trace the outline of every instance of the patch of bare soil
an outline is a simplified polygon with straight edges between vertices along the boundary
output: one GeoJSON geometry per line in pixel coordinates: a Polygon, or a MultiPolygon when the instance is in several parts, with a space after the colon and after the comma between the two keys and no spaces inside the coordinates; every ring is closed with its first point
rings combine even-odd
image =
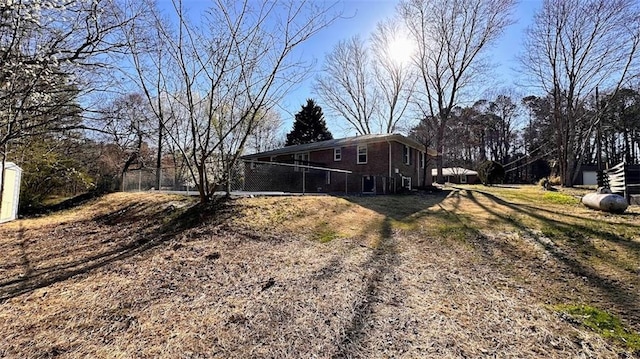
{"type": "Polygon", "coordinates": [[[614,358],[630,354],[548,311],[535,288],[508,269],[510,258],[501,263],[492,248],[483,249],[476,241],[478,232],[466,230],[448,210],[443,197],[420,196],[340,199],[328,197],[237,200],[224,206],[188,211],[189,204],[177,198],[119,195],[94,202],[74,212],[0,227],[0,281],[0,357],[121,358],[411,358],[511,357],[526,358],[555,357],[614,358]]]}

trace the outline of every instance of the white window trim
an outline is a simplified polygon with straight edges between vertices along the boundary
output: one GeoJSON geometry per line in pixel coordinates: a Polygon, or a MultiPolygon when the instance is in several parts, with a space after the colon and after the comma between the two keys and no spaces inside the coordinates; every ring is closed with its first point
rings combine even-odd
{"type": "Polygon", "coordinates": [[[403,154],[403,163],[406,165],[411,165],[411,147],[407,146],[409,145],[404,145],[403,154]],[[406,155],[405,153],[406,150],[406,155]]]}
{"type": "Polygon", "coordinates": [[[462,183],[466,184],[468,179],[467,180],[467,175],[465,174],[461,174],[460,177],[460,181],[461,185],[462,183]]]}
{"type": "Polygon", "coordinates": [[[357,145],[357,149],[356,153],[357,157],[357,164],[367,164],[368,162],[368,150],[367,145],[357,145]],[[365,151],[364,156],[365,154],[365,161],[363,162],[360,161],[360,149],[364,149],[365,151]]]}
{"type": "Polygon", "coordinates": [[[334,148],[334,161],[341,161],[342,155],[341,148],[334,148]]]}

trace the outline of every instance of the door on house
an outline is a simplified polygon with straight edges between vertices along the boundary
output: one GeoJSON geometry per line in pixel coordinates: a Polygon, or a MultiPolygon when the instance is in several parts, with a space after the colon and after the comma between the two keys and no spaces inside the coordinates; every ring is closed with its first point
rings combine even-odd
{"type": "Polygon", "coordinates": [[[375,177],[373,176],[363,176],[362,183],[362,192],[365,193],[375,193],[375,177]]]}
{"type": "Polygon", "coordinates": [[[403,175],[402,180],[402,187],[408,190],[411,190],[411,177],[404,177],[403,175]]]}

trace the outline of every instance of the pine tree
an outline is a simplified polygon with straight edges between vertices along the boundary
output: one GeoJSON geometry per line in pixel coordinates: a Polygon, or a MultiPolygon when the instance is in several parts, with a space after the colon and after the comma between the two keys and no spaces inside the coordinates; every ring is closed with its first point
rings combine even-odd
{"type": "Polygon", "coordinates": [[[327,129],[321,106],[316,105],[312,99],[308,99],[307,104],[302,106],[301,110],[295,116],[295,120],[293,130],[287,134],[286,146],[303,144],[333,139],[331,132],[327,129]]]}

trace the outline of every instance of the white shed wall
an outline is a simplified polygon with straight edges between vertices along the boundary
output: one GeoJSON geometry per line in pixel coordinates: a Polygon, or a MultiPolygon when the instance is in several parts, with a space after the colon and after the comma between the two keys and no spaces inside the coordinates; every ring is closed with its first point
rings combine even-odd
{"type": "Polygon", "coordinates": [[[16,219],[18,210],[21,177],[22,169],[10,161],[5,164],[5,169],[4,174],[0,173],[0,181],[4,176],[5,180],[4,189],[1,200],[2,204],[0,211],[0,223],[10,221],[16,219]]]}

